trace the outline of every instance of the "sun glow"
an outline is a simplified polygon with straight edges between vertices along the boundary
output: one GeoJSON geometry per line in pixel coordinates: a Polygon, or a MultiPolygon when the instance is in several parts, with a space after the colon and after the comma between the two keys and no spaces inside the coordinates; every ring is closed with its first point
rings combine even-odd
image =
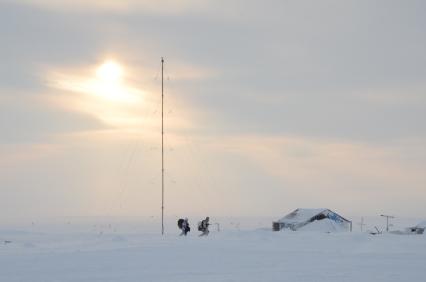
{"type": "MultiPolygon", "coordinates": [[[[117,60],[104,60],[98,64],[81,68],[63,69],[53,69],[47,75],[47,82],[49,87],[61,90],[49,96],[52,103],[74,111],[82,112],[94,117],[108,127],[125,132],[158,132],[158,121],[160,120],[161,98],[159,94],[159,81],[151,82],[150,73],[141,68],[137,69],[126,65],[117,60]]],[[[176,115],[173,119],[169,119],[168,126],[178,128],[187,128],[191,126],[189,119],[176,115]]],[[[169,104],[178,104],[176,101],[169,104]]]]}
{"type": "Polygon", "coordinates": [[[87,91],[89,93],[111,101],[125,103],[136,103],[141,99],[140,94],[137,90],[132,88],[128,86],[124,83],[124,74],[123,67],[119,64],[114,61],[108,60],[101,64],[96,70],[94,78],[86,83],[87,91]]]}
{"type": "Polygon", "coordinates": [[[112,60],[107,60],[99,65],[85,70],[73,70],[72,74],[62,73],[58,73],[52,74],[53,79],[51,85],[55,87],[79,94],[78,96],[70,96],[73,100],[70,105],[80,111],[87,112],[94,115],[101,120],[110,125],[122,127],[134,127],[139,125],[145,123],[143,117],[139,114],[141,109],[148,107],[146,97],[147,93],[129,84],[126,78],[128,74],[125,68],[117,62],[112,60]]]}
{"type": "Polygon", "coordinates": [[[115,62],[113,61],[107,61],[100,66],[99,66],[96,72],[96,77],[106,83],[113,83],[113,84],[117,83],[121,81],[123,76],[123,70],[121,66],[115,62]]]}

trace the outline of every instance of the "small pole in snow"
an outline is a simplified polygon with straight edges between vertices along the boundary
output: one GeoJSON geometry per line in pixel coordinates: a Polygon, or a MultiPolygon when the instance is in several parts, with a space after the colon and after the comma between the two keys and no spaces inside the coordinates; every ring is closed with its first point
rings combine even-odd
{"type": "Polygon", "coordinates": [[[361,222],[357,224],[361,225],[360,226],[361,232],[363,232],[363,226],[367,225],[364,223],[364,220],[362,216],[361,218],[361,222]]]}
{"type": "Polygon", "coordinates": [[[386,215],[382,214],[381,216],[386,218],[386,232],[389,232],[389,219],[395,218],[395,217],[390,215],[386,215]]]}

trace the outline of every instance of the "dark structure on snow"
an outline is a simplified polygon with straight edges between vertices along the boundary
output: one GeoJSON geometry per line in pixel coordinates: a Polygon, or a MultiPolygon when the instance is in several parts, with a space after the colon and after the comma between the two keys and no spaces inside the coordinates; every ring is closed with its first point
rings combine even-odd
{"type": "Polygon", "coordinates": [[[424,221],[413,227],[410,227],[406,229],[407,233],[416,234],[423,234],[426,228],[426,221],[424,221]]]}

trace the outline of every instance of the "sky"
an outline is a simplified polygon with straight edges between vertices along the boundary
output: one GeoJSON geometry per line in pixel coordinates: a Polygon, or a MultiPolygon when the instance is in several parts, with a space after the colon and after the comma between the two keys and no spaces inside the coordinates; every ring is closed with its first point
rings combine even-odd
{"type": "Polygon", "coordinates": [[[345,215],[375,215],[386,213],[398,216],[426,217],[426,52],[426,4],[422,1],[336,1],[250,1],[235,0],[223,1],[164,1],[0,0],[0,208],[0,220],[62,216],[160,216],[161,208],[161,56],[165,59],[164,73],[165,95],[165,212],[167,216],[269,216],[278,218],[296,208],[329,208],[345,215]]]}

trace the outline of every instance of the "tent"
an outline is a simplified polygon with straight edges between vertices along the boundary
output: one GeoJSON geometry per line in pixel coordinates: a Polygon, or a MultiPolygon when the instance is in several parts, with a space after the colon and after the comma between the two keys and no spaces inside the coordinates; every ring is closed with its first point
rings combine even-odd
{"type": "Polygon", "coordinates": [[[273,230],[278,231],[283,229],[287,229],[295,231],[297,230],[312,231],[330,232],[343,231],[352,231],[352,222],[348,220],[336,213],[328,209],[323,208],[321,209],[306,209],[298,208],[289,214],[285,216],[277,221],[273,222],[273,230]]]}
{"type": "Polygon", "coordinates": [[[418,226],[415,227],[426,229],[426,220],[424,221],[423,221],[416,225],[418,226]]]}
{"type": "Polygon", "coordinates": [[[406,229],[406,233],[415,234],[423,234],[426,228],[426,221],[423,221],[421,222],[415,226],[414,227],[410,227],[406,229]]]}

